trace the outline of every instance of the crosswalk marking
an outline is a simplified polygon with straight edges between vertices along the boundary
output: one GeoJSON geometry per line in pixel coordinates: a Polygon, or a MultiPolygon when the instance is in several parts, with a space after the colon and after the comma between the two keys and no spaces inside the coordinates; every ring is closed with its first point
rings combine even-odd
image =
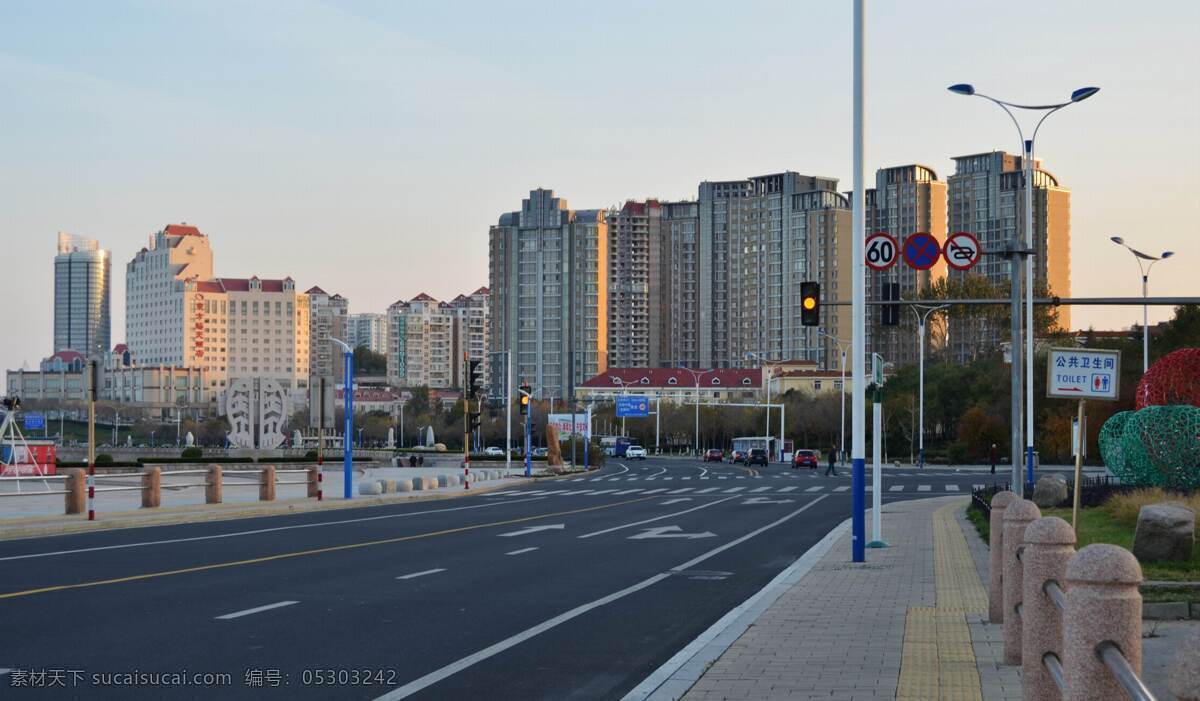
{"type": "Polygon", "coordinates": [[[672,494],[678,494],[688,492],[693,490],[694,488],[689,487],[687,488],[683,488],[672,490],[667,493],[672,494]]]}
{"type": "Polygon", "coordinates": [[[891,487],[890,487],[889,491],[896,492],[905,490],[903,485],[896,485],[891,487]]]}
{"type": "Polygon", "coordinates": [[[713,492],[717,491],[718,487],[713,487],[709,488],[702,489],[697,491],[696,494],[701,494],[713,492]]]}
{"type": "Polygon", "coordinates": [[[798,488],[795,486],[790,486],[788,487],[782,488],[779,491],[782,493],[790,492],[798,488]]]}
{"type": "Polygon", "coordinates": [[[632,489],[614,492],[613,495],[623,495],[635,493],[643,491],[642,489],[638,488],[636,489],[632,489]]]}
{"type": "Polygon", "coordinates": [[[919,485],[917,489],[918,492],[927,492],[931,491],[931,486],[929,485],[919,485]]]}
{"type": "Polygon", "coordinates": [[[757,493],[769,490],[771,488],[769,487],[758,487],[760,488],[755,488],[750,490],[750,493],[757,493]]]}
{"type": "Polygon", "coordinates": [[[805,489],[805,492],[817,492],[822,490],[824,486],[816,486],[805,489]]]}
{"type": "Polygon", "coordinates": [[[727,494],[734,493],[741,491],[745,489],[745,487],[736,487],[727,489],[722,492],[727,494]]]}
{"type": "Polygon", "coordinates": [[[945,491],[950,492],[955,492],[959,491],[958,485],[954,484],[945,484],[945,491]]]}
{"type": "Polygon", "coordinates": [[[668,491],[667,488],[658,488],[656,489],[652,489],[645,492],[646,495],[662,492],[668,491]]]}
{"type": "Polygon", "coordinates": [[[850,489],[850,487],[848,486],[839,486],[834,489],[835,492],[844,492],[850,489]]]}

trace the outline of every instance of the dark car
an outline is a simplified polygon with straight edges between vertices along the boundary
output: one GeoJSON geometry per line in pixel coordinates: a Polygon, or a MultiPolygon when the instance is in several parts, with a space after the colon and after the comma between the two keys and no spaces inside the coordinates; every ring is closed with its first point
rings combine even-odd
{"type": "Polygon", "coordinates": [[[744,464],[746,461],[748,456],[746,451],[738,450],[733,450],[730,455],[730,462],[736,464],[744,464]]]}
{"type": "Polygon", "coordinates": [[[807,467],[811,469],[816,469],[819,465],[819,457],[815,451],[811,450],[798,450],[793,454],[792,463],[793,470],[802,467],[807,467]]]}
{"type": "Polygon", "coordinates": [[[705,462],[722,462],[724,458],[723,450],[714,448],[708,450],[704,453],[702,461],[705,462]]]}
{"type": "Polygon", "coordinates": [[[746,463],[747,466],[760,465],[766,467],[769,463],[766,449],[752,449],[749,453],[746,463]]]}

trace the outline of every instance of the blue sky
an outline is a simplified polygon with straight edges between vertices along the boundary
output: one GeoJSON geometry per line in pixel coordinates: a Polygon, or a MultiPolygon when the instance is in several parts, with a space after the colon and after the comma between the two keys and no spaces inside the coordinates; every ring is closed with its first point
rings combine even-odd
{"type": "MultiPolygon", "coordinates": [[[[171,221],[194,223],[213,238],[218,275],[292,277],[351,297],[352,311],[375,311],[422,291],[444,298],[486,284],[486,228],[536,186],[553,187],[575,207],[594,209],[645,196],[692,198],[702,179],[730,179],[788,169],[837,177],[850,187],[850,2],[823,2],[121,2],[6,3],[0,27],[0,251],[12,301],[0,309],[2,367],[33,366],[51,350],[52,260],[57,230],[100,238],[114,257],[114,340],[123,339],[123,267],[149,235],[171,221]]],[[[944,86],[965,80],[994,95],[1030,102],[1059,100],[1083,84],[1102,86],[1100,95],[1050,118],[1039,137],[1039,156],[1073,193],[1073,295],[1139,294],[1139,281],[1132,257],[1106,240],[1114,233],[1148,249],[1174,248],[1179,257],[1155,267],[1151,293],[1199,295],[1200,145],[1200,10],[1197,3],[878,1],[869,4],[868,168],[920,161],[946,177],[954,155],[1017,147],[1015,133],[1004,114],[987,103],[948,94],[944,86]]],[[[1075,325],[1112,329],[1140,320],[1140,308],[1075,310],[1075,325]]]]}

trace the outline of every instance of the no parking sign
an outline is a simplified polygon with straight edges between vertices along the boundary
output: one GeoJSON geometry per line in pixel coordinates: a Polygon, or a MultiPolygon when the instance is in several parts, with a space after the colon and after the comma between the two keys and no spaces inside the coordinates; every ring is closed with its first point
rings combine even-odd
{"type": "Polygon", "coordinates": [[[919,232],[906,237],[903,247],[903,256],[906,263],[912,268],[918,270],[928,270],[934,266],[941,254],[941,248],[936,238],[929,233],[919,232]]]}

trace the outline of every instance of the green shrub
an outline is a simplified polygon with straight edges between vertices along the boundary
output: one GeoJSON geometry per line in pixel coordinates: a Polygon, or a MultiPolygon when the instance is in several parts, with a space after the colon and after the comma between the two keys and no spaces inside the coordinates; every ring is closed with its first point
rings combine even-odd
{"type": "Polygon", "coordinates": [[[203,452],[201,448],[197,446],[192,446],[184,449],[181,454],[181,458],[188,459],[197,459],[203,457],[203,452]]]}
{"type": "Polygon", "coordinates": [[[304,456],[307,459],[311,460],[315,460],[318,456],[318,451],[314,449],[306,452],[304,456]]]}
{"type": "Polygon", "coordinates": [[[109,454],[99,454],[95,456],[95,465],[111,465],[114,461],[113,457],[109,454]]]}

